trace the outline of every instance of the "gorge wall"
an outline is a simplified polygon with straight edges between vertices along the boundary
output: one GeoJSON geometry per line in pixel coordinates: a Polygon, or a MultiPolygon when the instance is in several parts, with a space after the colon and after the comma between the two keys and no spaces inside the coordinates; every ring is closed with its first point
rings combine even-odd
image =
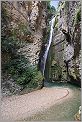
{"type": "Polygon", "coordinates": [[[28,1],[19,1],[17,2],[14,1],[10,2],[2,2],[2,7],[5,7],[6,11],[7,9],[8,16],[12,17],[11,18],[11,22],[10,20],[9,25],[13,30],[14,28],[16,32],[17,30],[17,38],[18,38],[22,41],[23,39],[22,45],[23,45],[18,51],[18,52],[23,54],[30,62],[32,64],[38,64],[40,50],[41,50],[42,41],[43,35],[43,31],[46,27],[46,6],[45,2],[35,1],[30,1],[32,2],[28,1]],[[20,32],[21,31],[19,35],[18,28],[20,32]],[[22,27],[24,24],[25,28],[22,27]],[[26,35],[25,33],[24,31],[26,31],[26,35]],[[20,30],[21,28],[22,30],[22,31],[20,30]]]}
{"type": "MultiPolygon", "coordinates": [[[[66,53],[69,53],[67,52],[69,51],[65,52],[65,50],[69,47],[67,46],[72,45],[74,49],[74,53],[73,56],[69,62],[68,67],[68,72],[71,79],[69,80],[77,80],[77,84],[79,84],[81,79],[81,5],[79,1],[60,1],[59,4],[57,11],[55,25],[53,38],[52,47],[52,69],[51,67],[52,71],[51,76],[53,80],[57,80],[60,79],[64,81],[64,83],[67,79],[67,74],[65,62],[64,63],[66,53]],[[68,43],[64,34],[63,35],[62,29],[66,30],[66,32],[68,32],[70,36],[70,43],[68,43]],[[54,73],[54,66],[56,67],[54,73]]],[[[73,51],[70,52],[73,53],[73,51]]],[[[69,50],[71,50],[70,48],[69,50]]],[[[70,57],[69,55],[68,57],[70,57]]]]}
{"type": "MultiPolygon", "coordinates": [[[[46,2],[42,1],[2,1],[1,4],[1,31],[2,45],[1,49],[2,49],[1,55],[2,75],[2,80],[1,84],[2,88],[2,94],[3,96],[8,95],[10,95],[18,93],[25,87],[25,83],[28,87],[30,86],[32,90],[36,88],[34,87],[38,87],[41,88],[43,83],[43,79],[41,73],[40,74],[39,70],[33,69],[32,65],[33,66],[38,66],[39,59],[42,45],[43,41],[43,34],[46,27],[46,21],[47,17],[46,8],[47,10],[46,2]],[[38,81],[34,81],[33,77],[37,80],[38,81]]],[[[28,88],[27,89],[28,92],[28,88]]]]}

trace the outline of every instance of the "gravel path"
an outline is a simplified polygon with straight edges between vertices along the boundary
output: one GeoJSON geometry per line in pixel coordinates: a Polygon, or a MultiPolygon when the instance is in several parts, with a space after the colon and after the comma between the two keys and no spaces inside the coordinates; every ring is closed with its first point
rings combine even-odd
{"type": "Polygon", "coordinates": [[[48,108],[60,102],[64,101],[64,100],[72,97],[72,93],[71,89],[67,88],[63,88],[57,87],[58,88],[53,87],[49,88],[44,87],[43,89],[32,92],[27,94],[16,96],[14,96],[2,98],[1,109],[1,114],[2,118],[8,120],[6,119],[17,120],[22,120],[28,117],[32,116],[32,115],[42,111],[44,111],[48,108]]]}

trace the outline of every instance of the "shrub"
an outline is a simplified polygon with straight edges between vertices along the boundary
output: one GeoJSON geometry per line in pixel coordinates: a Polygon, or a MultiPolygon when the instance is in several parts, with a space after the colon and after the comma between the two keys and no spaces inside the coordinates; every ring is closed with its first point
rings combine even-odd
{"type": "Polygon", "coordinates": [[[16,83],[25,88],[25,87],[29,87],[32,88],[33,87],[34,88],[38,86],[40,82],[41,83],[43,79],[43,77],[41,73],[37,68],[37,66],[33,66],[29,64],[29,63],[25,58],[25,57],[18,55],[19,56],[15,56],[14,59],[13,59],[8,63],[5,64],[3,70],[4,68],[4,72],[7,72],[8,75],[9,73],[14,80],[15,82],[16,80],[16,83]]]}
{"type": "Polygon", "coordinates": [[[35,88],[39,86],[42,86],[43,78],[42,73],[40,71],[36,70],[35,73],[35,74],[32,80],[30,80],[32,81],[28,83],[27,87],[31,88],[35,88]]]}
{"type": "Polygon", "coordinates": [[[74,18],[74,25],[79,23],[81,20],[81,8],[79,8],[76,12],[76,14],[74,18]]]}

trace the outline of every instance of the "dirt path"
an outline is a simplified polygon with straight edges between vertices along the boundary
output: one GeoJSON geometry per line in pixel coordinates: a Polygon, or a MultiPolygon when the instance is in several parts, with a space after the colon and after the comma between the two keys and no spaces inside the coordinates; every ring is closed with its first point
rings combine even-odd
{"type": "Polygon", "coordinates": [[[61,102],[70,97],[72,97],[72,91],[68,88],[57,88],[59,87],[55,88],[56,87],[48,88],[44,87],[43,89],[39,90],[23,95],[8,97],[2,99],[1,110],[1,114],[2,118],[8,120],[6,119],[18,120],[22,120],[26,118],[31,116],[32,115],[42,111],[46,111],[44,110],[59,102],[61,102]]]}

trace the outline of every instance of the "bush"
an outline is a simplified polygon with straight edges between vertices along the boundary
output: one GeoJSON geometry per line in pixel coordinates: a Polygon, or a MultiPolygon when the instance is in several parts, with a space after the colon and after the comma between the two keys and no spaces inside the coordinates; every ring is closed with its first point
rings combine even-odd
{"type": "Polygon", "coordinates": [[[81,7],[77,12],[76,19],[76,23],[80,22],[81,20],[81,7]]]}
{"type": "Polygon", "coordinates": [[[9,73],[14,80],[14,82],[15,80],[17,84],[25,88],[25,87],[29,87],[32,88],[33,87],[34,88],[38,86],[40,82],[41,83],[43,79],[43,77],[41,73],[37,68],[37,66],[33,66],[29,64],[29,63],[25,58],[25,57],[18,55],[19,56],[15,56],[14,59],[13,59],[8,63],[5,64],[3,68],[5,73],[6,71],[8,75],[9,73]]]}
{"type": "Polygon", "coordinates": [[[36,70],[35,73],[35,74],[32,80],[30,80],[32,81],[28,83],[27,87],[31,88],[35,88],[39,86],[42,86],[43,78],[42,73],[40,71],[36,70]]]}
{"type": "Polygon", "coordinates": [[[79,8],[76,12],[76,13],[74,17],[74,25],[79,23],[81,20],[81,8],[79,8]]]}
{"type": "Polygon", "coordinates": [[[41,81],[42,83],[43,77],[40,71],[39,72],[36,66],[31,66],[29,67],[23,72],[22,73],[17,79],[17,81],[16,79],[17,84],[22,85],[24,87],[34,88],[38,87],[38,86],[41,81]]]}

